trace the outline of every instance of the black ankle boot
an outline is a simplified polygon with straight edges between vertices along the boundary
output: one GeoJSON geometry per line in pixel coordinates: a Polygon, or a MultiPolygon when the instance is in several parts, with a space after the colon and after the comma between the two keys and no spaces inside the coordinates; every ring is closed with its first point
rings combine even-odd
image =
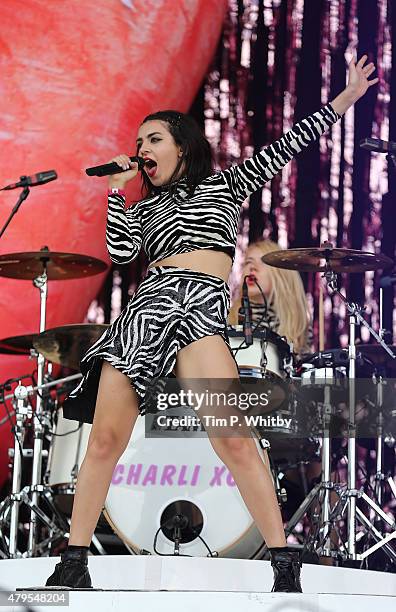
{"type": "Polygon", "coordinates": [[[93,588],[88,568],[87,548],[83,547],[76,547],[72,549],[67,549],[61,556],[61,562],[56,564],[54,572],[48,579],[46,583],[46,587],[86,588],[93,588]]]}
{"type": "Polygon", "coordinates": [[[274,584],[271,592],[298,592],[302,593],[301,583],[300,583],[301,555],[299,551],[284,549],[269,548],[271,563],[274,573],[274,584]]]}

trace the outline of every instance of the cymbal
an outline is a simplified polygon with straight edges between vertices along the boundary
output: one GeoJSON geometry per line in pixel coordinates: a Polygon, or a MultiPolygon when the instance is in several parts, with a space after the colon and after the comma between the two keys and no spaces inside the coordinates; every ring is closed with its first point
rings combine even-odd
{"type": "Polygon", "coordinates": [[[34,339],[38,337],[39,334],[27,334],[7,338],[0,340],[0,353],[5,354],[20,355],[25,356],[29,356],[32,349],[34,349],[33,343],[34,339]]]}
{"type": "Polygon", "coordinates": [[[50,361],[74,369],[79,370],[79,363],[82,357],[85,353],[96,341],[109,326],[106,324],[72,324],[49,329],[37,335],[33,341],[34,347],[50,361]]]}
{"type": "MultiPolygon", "coordinates": [[[[389,369],[393,372],[396,371],[396,359],[394,359],[378,344],[356,344],[356,350],[360,352],[363,356],[376,365],[382,365],[389,369]]],[[[390,345],[389,347],[392,352],[396,354],[396,345],[390,345]]]]}
{"type": "Polygon", "coordinates": [[[106,263],[96,258],[80,254],[47,251],[45,249],[35,252],[11,253],[0,255],[0,276],[19,279],[32,280],[39,276],[43,273],[45,264],[48,280],[63,280],[86,277],[98,274],[105,271],[108,267],[106,263]]]}
{"type": "Polygon", "coordinates": [[[269,265],[281,268],[296,270],[303,272],[318,272],[330,269],[336,273],[355,273],[386,268],[393,265],[393,261],[388,257],[382,254],[375,254],[358,250],[338,248],[321,247],[319,248],[302,248],[274,251],[267,254],[261,258],[263,262],[269,265]]]}

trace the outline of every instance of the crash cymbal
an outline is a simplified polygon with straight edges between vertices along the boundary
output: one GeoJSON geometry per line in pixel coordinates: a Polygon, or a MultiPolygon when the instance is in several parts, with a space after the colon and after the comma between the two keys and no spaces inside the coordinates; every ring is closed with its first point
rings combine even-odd
{"type": "Polygon", "coordinates": [[[28,356],[30,355],[30,351],[34,349],[33,342],[38,336],[40,334],[28,334],[10,337],[0,340],[0,353],[5,354],[28,356]]]}
{"type": "Polygon", "coordinates": [[[262,257],[262,261],[269,265],[281,268],[296,270],[303,272],[316,272],[325,271],[329,269],[336,273],[355,273],[387,268],[393,265],[393,261],[388,257],[384,255],[350,249],[335,248],[325,246],[318,248],[302,248],[274,251],[269,253],[262,257]]]}
{"type": "Polygon", "coordinates": [[[35,252],[11,253],[0,255],[0,276],[28,280],[32,280],[39,276],[43,273],[45,267],[47,272],[48,280],[63,280],[87,277],[104,272],[108,267],[106,263],[98,259],[86,255],[70,253],[54,252],[45,249],[35,252]]]}
{"type": "Polygon", "coordinates": [[[37,335],[33,342],[35,348],[49,361],[63,365],[73,369],[79,370],[79,362],[89,347],[93,345],[96,341],[109,326],[105,324],[72,324],[46,330],[40,334],[37,335]]]}

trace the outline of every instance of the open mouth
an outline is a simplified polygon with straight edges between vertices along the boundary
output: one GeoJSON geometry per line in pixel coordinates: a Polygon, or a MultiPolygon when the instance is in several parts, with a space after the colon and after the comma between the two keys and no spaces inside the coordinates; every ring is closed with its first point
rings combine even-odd
{"type": "Polygon", "coordinates": [[[251,285],[255,284],[256,282],[256,277],[253,275],[249,275],[247,279],[247,283],[251,285]]]}
{"type": "Polygon", "coordinates": [[[157,164],[155,161],[148,158],[145,161],[145,170],[148,175],[150,178],[154,176],[156,174],[157,168],[157,164]]]}

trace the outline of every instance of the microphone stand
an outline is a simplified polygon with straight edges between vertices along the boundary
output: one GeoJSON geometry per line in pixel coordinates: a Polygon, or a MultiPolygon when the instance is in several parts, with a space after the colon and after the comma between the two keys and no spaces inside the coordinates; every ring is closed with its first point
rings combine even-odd
{"type": "Polygon", "coordinates": [[[243,282],[242,295],[242,308],[244,316],[243,323],[243,330],[245,341],[246,346],[250,346],[253,342],[252,329],[252,321],[251,314],[250,301],[248,295],[248,290],[246,280],[247,276],[246,275],[243,282]]]}
{"type": "MultiPolygon", "coordinates": [[[[11,212],[5,224],[1,230],[0,233],[0,238],[1,238],[12,219],[13,217],[17,212],[23,201],[26,200],[30,192],[29,186],[25,186],[19,196],[17,202],[11,212]]],[[[29,177],[25,176],[21,176],[20,181],[26,180],[29,177]]]]}

